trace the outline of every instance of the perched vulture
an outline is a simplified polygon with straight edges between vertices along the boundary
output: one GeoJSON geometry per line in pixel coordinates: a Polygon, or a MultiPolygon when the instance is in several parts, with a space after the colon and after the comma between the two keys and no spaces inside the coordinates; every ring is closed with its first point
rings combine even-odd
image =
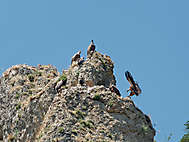
{"type": "Polygon", "coordinates": [[[126,71],[125,74],[126,78],[130,84],[131,85],[129,89],[126,91],[131,91],[129,96],[133,96],[134,95],[138,96],[141,92],[141,90],[138,84],[138,83],[135,82],[130,72],[128,71],[126,71]]]}
{"type": "Polygon", "coordinates": [[[80,57],[81,51],[79,51],[72,57],[71,64],[75,61],[79,61],[80,57]]]}
{"type": "Polygon", "coordinates": [[[95,50],[95,46],[93,40],[91,40],[91,42],[89,46],[88,47],[87,52],[87,56],[92,55],[95,50]]]}
{"type": "Polygon", "coordinates": [[[121,96],[121,95],[119,91],[115,85],[111,85],[110,89],[112,93],[113,92],[115,93],[119,96],[121,96]]]}

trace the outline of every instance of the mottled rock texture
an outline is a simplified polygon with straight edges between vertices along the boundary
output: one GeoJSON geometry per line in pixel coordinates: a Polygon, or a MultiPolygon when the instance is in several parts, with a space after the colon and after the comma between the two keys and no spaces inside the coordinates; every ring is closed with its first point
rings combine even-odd
{"type": "Polygon", "coordinates": [[[100,142],[153,142],[155,131],[148,116],[147,116],[135,106],[133,102],[129,97],[123,98],[120,97],[111,91],[109,87],[112,85],[116,85],[116,81],[113,72],[114,65],[109,56],[103,55],[95,51],[92,56],[85,61],[78,65],[77,63],[71,65],[68,70],[64,70],[62,75],[59,74],[56,68],[50,65],[39,65],[36,67],[25,65],[17,65],[12,67],[5,71],[0,79],[0,139],[6,142],[10,141],[17,142],[100,142]],[[61,81],[65,83],[58,83],[61,81]]]}

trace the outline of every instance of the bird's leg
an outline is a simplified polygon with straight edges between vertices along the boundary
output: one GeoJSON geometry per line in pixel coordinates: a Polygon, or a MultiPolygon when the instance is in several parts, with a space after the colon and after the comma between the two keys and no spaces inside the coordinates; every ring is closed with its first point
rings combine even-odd
{"type": "Polygon", "coordinates": [[[131,93],[128,95],[131,96],[135,95],[135,94],[132,90],[131,93]]]}
{"type": "Polygon", "coordinates": [[[128,90],[126,91],[128,92],[133,90],[131,86],[130,86],[128,90]]]}

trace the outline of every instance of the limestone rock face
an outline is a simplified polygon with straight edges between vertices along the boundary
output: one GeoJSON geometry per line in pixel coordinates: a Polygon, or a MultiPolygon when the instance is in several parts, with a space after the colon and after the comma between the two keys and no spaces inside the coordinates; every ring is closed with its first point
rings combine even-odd
{"type": "Polygon", "coordinates": [[[95,52],[94,52],[92,57],[89,60],[89,58],[84,62],[80,65],[73,65],[69,68],[67,72],[68,82],[68,86],[76,86],[81,83],[79,82],[82,81],[83,81],[86,86],[91,87],[95,86],[96,85],[102,85],[106,87],[108,87],[112,84],[116,84],[115,78],[113,74],[113,69],[114,65],[109,56],[100,54],[101,53],[95,52]]]}
{"type": "Polygon", "coordinates": [[[119,96],[110,90],[110,85],[117,85],[113,73],[113,69],[114,65],[109,56],[103,55],[95,51],[89,60],[89,58],[81,64],[72,64],[68,70],[64,70],[62,75],[59,74],[56,68],[50,65],[38,65],[37,67],[33,67],[26,65],[17,65],[12,67],[5,71],[0,79],[0,140],[6,141],[21,142],[84,142],[90,141],[99,142],[104,141],[113,142],[117,141],[124,142],[153,142],[155,131],[152,126],[150,118],[134,105],[133,101],[129,97],[123,98],[119,96]],[[55,86],[62,80],[66,82],[57,90],[55,86]]]}
{"type": "Polygon", "coordinates": [[[0,82],[1,82],[0,89],[0,127],[3,134],[3,141],[34,141],[35,137],[35,134],[39,128],[40,125],[43,121],[43,119],[52,101],[56,94],[56,93],[51,84],[58,75],[57,69],[49,65],[45,66],[33,67],[25,65],[17,65],[12,67],[3,73],[3,77],[1,77],[0,82]],[[50,87],[47,85],[50,84],[50,87]]]}

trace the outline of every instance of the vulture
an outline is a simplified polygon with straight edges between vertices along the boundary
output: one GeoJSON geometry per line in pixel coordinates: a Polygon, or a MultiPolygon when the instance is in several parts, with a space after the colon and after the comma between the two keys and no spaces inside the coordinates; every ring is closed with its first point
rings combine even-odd
{"type": "Polygon", "coordinates": [[[72,57],[71,64],[75,61],[79,61],[80,57],[81,51],[79,51],[72,57]]]}
{"type": "Polygon", "coordinates": [[[130,88],[126,91],[129,92],[127,91],[131,91],[129,95],[130,96],[136,95],[137,97],[140,93],[141,95],[141,90],[138,84],[138,83],[135,82],[130,72],[128,71],[126,71],[125,74],[126,78],[130,84],[130,88]]]}
{"type": "Polygon", "coordinates": [[[87,56],[92,55],[93,54],[95,50],[95,46],[93,40],[91,40],[91,42],[89,46],[88,47],[87,52],[87,56]]]}
{"type": "Polygon", "coordinates": [[[121,95],[119,91],[115,85],[111,85],[110,89],[112,93],[113,92],[115,93],[119,96],[121,96],[121,95]]]}

